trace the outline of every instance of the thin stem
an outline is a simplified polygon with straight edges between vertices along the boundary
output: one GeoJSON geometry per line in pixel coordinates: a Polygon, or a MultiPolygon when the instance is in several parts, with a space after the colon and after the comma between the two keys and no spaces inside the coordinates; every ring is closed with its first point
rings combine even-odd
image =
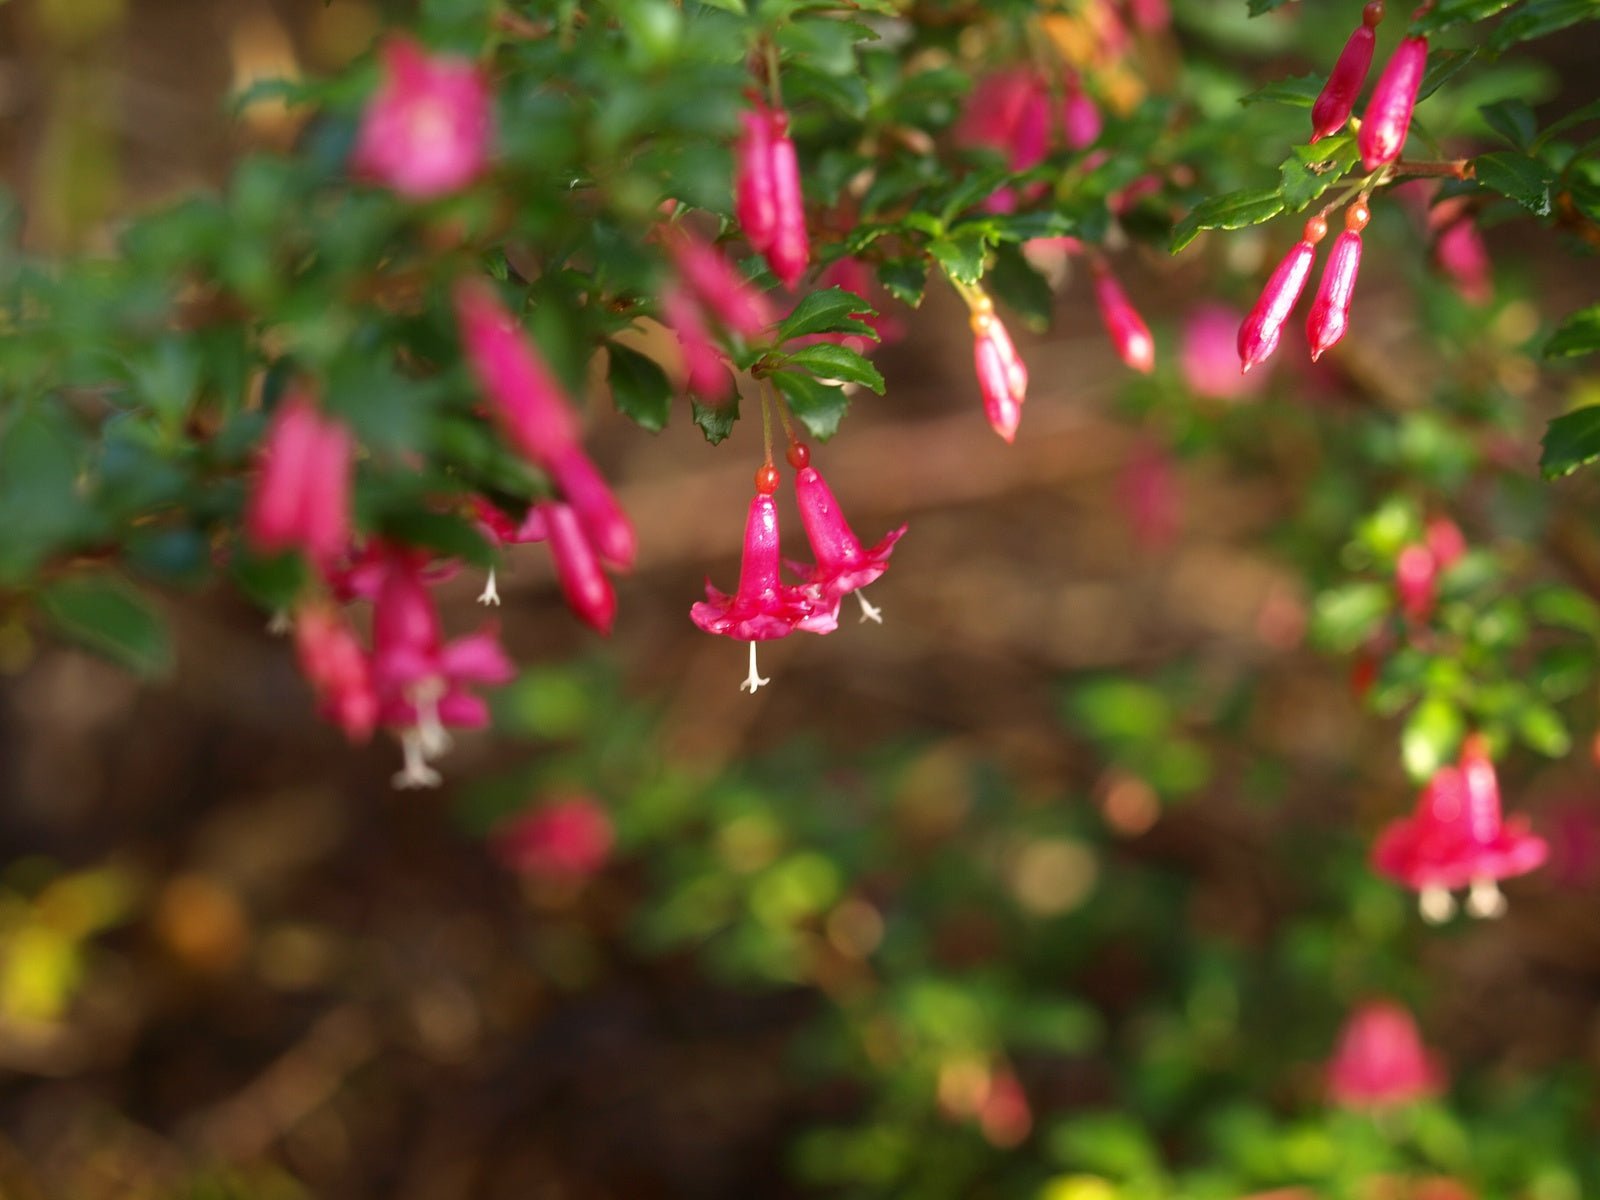
{"type": "Polygon", "coordinates": [[[1392,169],[1397,174],[1415,176],[1442,177],[1466,180],[1475,178],[1475,166],[1469,158],[1437,161],[1415,161],[1399,160],[1394,163],[1392,169]]]}
{"type": "Polygon", "coordinates": [[[787,440],[792,444],[798,441],[791,416],[784,398],[779,390],[768,380],[768,385],[771,389],[781,423],[787,440]]]}
{"type": "Polygon", "coordinates": [[[773,463],[773,445],[770,401],[766,388],[759,391],[761,403],[762,421],[765,456],[764,464],[770,467],[773,463]]]}
{"type": "Polygon", "coordinates": [[[773,109],[782,109],[783,105],[780,78],[778,49],[774,41],[767,39],[765,46],[765,54],[768,77],[769,95],[773,109]]]}

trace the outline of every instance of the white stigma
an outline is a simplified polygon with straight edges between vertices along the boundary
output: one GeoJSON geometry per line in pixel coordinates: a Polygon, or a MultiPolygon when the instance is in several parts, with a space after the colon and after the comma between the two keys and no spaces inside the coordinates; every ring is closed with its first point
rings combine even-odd
{"type": "Polygon", "coordinates": [[[291,632],[292,626],[292,619],[287,610],[279,609],[273,613],[268,622],[266,628],[267,633],[272,636],[284,636],[291,632]]]}
{"type": "Polygon", "coordinates": [[[760,687],[770,683],[770,679],[764,678],[760,676],[757,669],[756,642],[752,640],[749,644],[749,674],[746,680],[741,683],[740,691],[749,691],[753,696],[760,687]]]}
{"type": "Polygon", "coordinates": [[[1421,889],[1419,897],[1419,910],[1424,920],[1431,924],[1442,924],[1454,915],[1456,908],[1456,902],[1449,890],[1438,886],[1429,886],[1421,889]]]}
{"type": "Polygon", "coordinates": [[[411,698],[417,714],[416,738],[422,754],[429,760],[438,758],[449,751],[452,745],[452,740],[439,716],[438,702],[445,689],[442,681],[436,678],[424,680],[412,689],[411,698]]]}
{"type": "Polygon", "coordinates": [[[478,603],[487,606],[500,606],[501,601],[497,588],[496,574],[494,568],[489,569],[487,580],[484,588],[478,599],[478,603]]]}
{"type": "Polygon", "coordinates": [[[1486,919],[1498,918],[1504,915],[1508,907],[1506,899],[1494,880],[1481,879],[1473,881],[1465,906],[1467,913],[1474,917],[1486,919]]]}
{"type": "Polygon", "coordinates": [[[861,609],[861,616],[858,623],[864,623],[870,621],[881,625],[883,621],[881,608],[870,603],[866,598],[862,589],[854,592],[861,609]]]}
{"type": "Polygon", "coordinates": [[[427,765],[420,734],[414,730],[408,730],[400,735],[404,760],[403,769],[392,776],[392,787],[403,790],[437,787],[443,779],[438,772],[427,765]]]}

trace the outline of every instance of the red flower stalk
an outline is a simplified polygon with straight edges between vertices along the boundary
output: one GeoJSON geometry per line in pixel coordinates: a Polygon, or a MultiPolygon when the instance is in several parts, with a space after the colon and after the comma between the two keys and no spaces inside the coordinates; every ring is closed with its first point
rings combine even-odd
{"type": "Polygon", "coordinates": [[[1362,247],[1361,231],[1369,219],[1368,208],[1358,200],[1346,210],[1344,231],[1336,238],[1323,271],[1318,292],[1311,306],[1306,327],[1311,357],[1313,362],[1342,338],[1348,329],[1349,311],[1361,259],[1362,247]]]}
{"type": "Polygon", "coordinates": [[[301,671],[316,692],[323,714],[342,729],[351,742],[365,742],[370,736],[378,719],[378,698],[373,684],[369,660],[356,635],[337,608],[323,601],[303,605],[296,614],[294,628],[296,649],[301,671]]]}
{"type": "Polygon", "coordinates": [[[753,692],[770,681],[758,675],[755,642],[784,637],[797,629],[815,633],[830,633],[837,625],[838,600],[820,601],[812,589],[781,584],[778,513],[773,498],[779,474],[769,463],[757,473],[757,492],[748,510],[738,587],[733,595],[720,592],[707,579],[706,600],[692,605],[690,617],[705,632],[750,641],[750,671],[740,690],[753,692]]]}
{"type": "Polygon", "coordinates": [[[1446,1086],[1446,1075],[1436,1056],[1426,1050],[1410,1012],[1389,1001],[1370,1001],[1357,1007],[1342,1029],[1334,1056],[1326,1071],[1329,1099],[1343,1108],[1366,1110],[1402,1105],[1437,1095],[1446,1086]]]}
{"type": "Polygon", "coordinates": [[[806,584],[814,589],[821,604],[835,603],[844,595],[854,593],[862,610],[861,620],[881,623],[881,611],[867,601],[861,589],[876,581],[886,571],[893,548],[906,529],[905,524],[889,532],[875,547],[864,548],[844,517],[827,483],[809,463],[809,450],[797,442],[790,448],[790,461],[797,466],[796,484],[797,504],[816,565],[806,573],[806,584]]]}
{"type": "Polygon", "coordinates": [[[428,199],[454,192],[476,180],[486,166],[491,135],[491,97],[488,85],[470,59],[442,55],[430,57],[416,41],[403,35],[391,35],[381,51],[384,79],[364,110],[352,161],[356,171],[414,199],[428,199]]]}
{"type": "Polygon", "coordinates": [[[325,571],[347,547],[351,536],[350,498],[354,447],[350,433],[340,422],[322,415],[309,395],[298,390],[283,399],[272,417],[261,452],[261,468],[245,509],[245,535],[256,548],[269,552],[298,549],[325,571]]]}
{"type": "Polygon", "coordinates": [[[1008,443],[1014,440],[1026,394],[1028,373],[1003,324],[993,311],[992,302],[983,296],[973,303],[971,324],[975,337],[975,365],[985,412],[993,429],[1008,443]]]}
{"type": "Polygon", "coordinates": [[[1426,65],[1428,43],[1426,37],[1408,37],[1399,44],[1378,80],[1366,109],[1357,138],[1364,170],[1369,173],[1398,159],[1404,145],[1426,65]]]}
{"type": "Polygon", "coordinates": [[[1313,143],[1342,129],[1351,115],[1355,100],[1368,74],[1375,47],[1375,28],[1382,19],[1384,10],[1382,0],[1375,0],[1364,7],[1361,25],[1352,33],[1312,108],[1313,143]]]}
{"type": "Polygon", "coordinates": [[[1279,264],[1269,279],[1255,305],[1239,328],[1237,345],[1243,374],[1267,359],[1277,347],[1283,325],[1291,314],[1309,278],[1315,255],[1315,247],[1327,233],[1326,222],[1320,215],[1307,220],[1302,237],[1279,264]]]}
{"type": "Polygon", "coordinates": [[[1103,261],[1096,259],[1093,264],[1094,288],[1102,319],[1118,355],[1129,366],[1143,373],[1152,372],[1154,365],[1154,344],[1148,327],[1131,304],[1122,288],[1103,261]]]}
{"type": "Polygon", "coordinates": [[[1470,888],[1466,912],[1482,918],[1502,915],[1506,905],[1496,881],[1530,872],[1544,863],[1549,844],[1529,831],[1525,817],[1503,820],[1497,778],[1482,735],[1467,737],[1457,767],[1441,767],[1423,791],[1414,814],[1391,823],[1380,836],[1371,856],[1375,871],[1419,892],[1423,917],[1433,923],[1447,919],[1454,911],[1453,890],[1470,888]]]}

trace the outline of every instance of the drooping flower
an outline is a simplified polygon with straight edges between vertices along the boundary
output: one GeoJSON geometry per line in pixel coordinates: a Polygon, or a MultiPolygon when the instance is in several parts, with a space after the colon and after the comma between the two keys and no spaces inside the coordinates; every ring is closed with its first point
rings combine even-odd
{"type": "Polygon", "coordinates": [[[1340,131],[1349,119],[1357,96],[1368,74],[1375,47],[1375,29],[1383,17],[1384,7],[1381,0],[1375,0],[1364,7],[1361,24],[1347,41],[1312,109],[1312,143],[1340,131]]]}
{"type": "Polygon", "coordinates": [[[340,727],[352,742],[365,742],[371,735],[378,719],[378,699],[372,678],[369,659],[358,638],[337,608],[325,602],[313,602],[299,607],[294,620],[295,645],[301,670],[317,695],[324,715],[340,727]]]}
{"type": "Polygon", "coordinates": [[[1093,264],[1094,287],[1101,318],[1119,356],[1129,367],[1147,374],[1154,369],[1154,343],[1147,325],[1131,304],[1121,286],[1104,262],[1096,258],[1093,264]]]}
{"type": "Polygon", "coordinates": [[[1327,226],[1322,216],[1312,216],[1305,225],[1302,238],[1276,267],[1253,308],[1239,328],[1237,343],[1243,373],[1267,359],[1277,347],[1283,326],[1292,312],[1309,278],[1315,255],[1315,246],[1326,236],[1327,226]]]}
{"type": "Polygon", "coordinates": [[[614,840],[613,825],[604,807],[589,796],[571,796],[553,801],[515,815],[498,825],[490,837],[495,856],[509,869],[532,878],[558,883],[578,883],[597,874],[609,859],[614,840]]]}
{"type": "Polygon", "coordinates": [[[837,627],[838,598],[821,600],[811,587],[784,585],[780,580],[780,547],[777,511],[773,496],[777,486],[777,471],[768,464],[758,474],[758,489],[748,510],[739,580],[735,594],[725,594],[706,581],[706,600],[692,605],[690,617],[704,631],[750,642],[750,671],[740,690],[754,691],[770,681],[758,676],[755,642],[788,636],[797,629],[815,633],[828,633],[837,627]]]}
{"type": "Polygon", "coordinates": [[[583,621],[602,635],[610,635],[616,612],[615,594],[610,581],[604,572],[574,510],[570,505],[557,502],[545,502],[536,506],[550,549],[560,587],[570,610],[583,621]]]}
{"type": "Polygon", "coordinates": [[[444,641],[436,609],[415,559],[398,553],[392,557],[374,601],[372,672],[379,699],[381,723],[399,733],[405,760],[403,769],[394,778],[395,786],[403,788],[436,786],[441,778],[428,764],[450,748],[446,726],[477,728],[488,723],[487,707],[468,685],[506,683],[516,674],[491,627],[448,643],[444,641]]]}
{"type": "Polygon", "coordinates": [[[790,460],[796,467],[796,500],[816,565],[806,572],[806,583],[816,590],[820,604],[835,604],[844,595],[854,593],[862,609],[862,619],[881,623],[881,611],[866,600],[862,590],[885,573],[894,546],[907,530],[905,524],[891,531],[875,546],[864,548],[844,517],[827,483],[809,462],[809,452],[803,444],[796,443],[791,447],[790,460]]]}
{"type": "Polygon", "coordinates": [[[806,223],[800,171],[795,146],[788,132],[788,114],[780,109],[770,110],[772,168],[776,211],[776,226],[772,242],[765,255],[774,274],[785,287],[794,290],[810,262],[810,243],[806,223]]]}
{"type": "Polygon", "coordinates": [[[1343,338],[1348,328],[1350,307],[1361,259],[1362,247],[1361,231],[1367,223],[1369,214],[1366,206],[1358,201],[1350,206],[1345,212],[1345,230],[1336,238],[1323,271],[1318,290],[1308,314],[1307,335],[1312,362],[1343,338]]]}
{"type": "Polygon", "coordinates": [[[1502,914],[1506,904],[1497,881],[1534,871],[1549,855],[1546,841],[1530,832],[1525,818],[1503,819],[1497,777],[1481,734],[1466,738],[1458,765],[1441,767],[1422,791],[1415,813],[1392,822],[1380,835],[1371,856],[1375,871],[1419,892],[1422,915],[1434,923],[1448,918],[1454,911],[1453,891],[1468,887],[1467,913],[1483,918],[1502,914]]]}
{"type": "Polygon", "coordinates": [[[1411,544],[1402,548],[1396,559],[1395,578],[1396,590],[1402,612],[1413,620],[1423,620],[1429,616],[1434,607],[1438,565],[1433,555],[1425,544],[1411,544]]]}
{"type": "Polygon", "coordinates": [[[351,536],[350,499],[354,444],[348,429],[335,419],[323,416],[309,395],[297,391],[282,400],[272,418],[262,447],[260,471],[247,503],[244,526],[248,540],[258,549],[268,552],[298,549],[325,571],[347,549],[351,536]]]}
{"type": "Polygon", "coordinates": [[[766,295],[756,290],[717,248],[679,229],[665,240],[680,277],[700,303],[727,329],[748,339],[762,337],[775,322],[776,316],[766,295]]]}
{"type": "Polygon", "coordinates": [[[1008,443],[1014,440],[1026,394],[1029,372],[1016,350],[1003,323],[994,312],[992,302],[984,295],[972,303],[971,324],[974,335],[975,367],[985,412],[992,428],[1008,443]]]}
{"type": "Polygon", "coordinates": [[[1433,232],[1432,259],[1438,270],[1454,283],[1460,296],[1471,305],[1484,305],[1493,295],[1492,264],[1479,229],[1464,199],[1452,198],[1435,205],[1428,214],[1428,227],[1433,232]]]}
{"type": "Polygon", "coordinates": [[[663,290],[660,297],[662,318],[675,335],[682,352],[687,390],[710,404],[722,404],[732,396],[734,383],[721,351],[714,339],[700,307],[683,286],[671,285],[663,290]]]}
{"type": "Polygon", "coordinates": [[[1237,400],[1260,390],[1267,383],[1263,374],[1247,375],[1239,371],[1235,344],[1242,317],[1238,311],[1226,305],[1206,304],[1194,309],[1185,320],[1181,332],[1179,355],[1180,372],[1189,391],[1197,397],[1216,400],[1237,400]]]}
{"type": "Polygon", "coordinates": [[[1392,1001],[1378,1000],[1359,1004],[1345,1023],[1327,1071],[1327,1086],[1330,1099],[1341,1107],[1366,1110],[1398,1106],[1435,1096],[1446,1087],[1446,1075],[1437,1057],[1426,1050],[1411,1013],[1392,1001]]]}
{"type": "Polygon", "coordinates": [[[788,114],[782,109],[767,106],[757,99],[741,117],[743,131],[736,148],[735,212],[752,247],[765,257],[775,276],[788,288],[796,286],[809,263],[810,248],[797,155],[788,131],[788,114]]]}
{"type": "MultiPolygon", "coordinates": [[[[1014,67],[992,73],[981,80],[972,93],[955,135],[961,145],[997,150],[1004,154],[1008,168],[1014,172],[1026,171],[1041,163],[1057,143],[1078,151],[1086,148],[1099,138],[1102,126],[1101,115],[1074,75],[1062,81],[1058,92],[1044,76],[1028,68],[1014,67]]],[[[1013,212],[1020,200],[1014,188],[1002,188],[989,197],[983,207],[992,212],[1013,212]]],[[[1032,200],[1047,190],[1044,183],[1033,183],[1025,189],[1021,199],[1032,200]]]]}
{"type": "Polygon", "coordinates": [[[589,542],[601,559],[617,570],[626,571],[632,568],[637,548],[636,536],[631,522],[623,511],[606,481],[580,447],[573,446],[544,465],[576,515],[578,522],[589,542]]]}
{"type": "Polygon", "coordinates": [[[456,191],[476,180],[486,166],[492,129],[490,89],[472,60],[446,55],[430,56],[415,39],[392,34],[382,49],[383,80],[363,113],[352,162],[357,172],[414,199],[430,199],[456,191]]]}
{"type": "Polygon", "coordinates": [[[1364,171],[1369,172],[1398,159],[1405,143],[1418,93],[1425,72],[1428,44],[1426,37],[1412,36],[1401,41],[1380,76],[1365,111],[1357,138],[1364,171]]]}

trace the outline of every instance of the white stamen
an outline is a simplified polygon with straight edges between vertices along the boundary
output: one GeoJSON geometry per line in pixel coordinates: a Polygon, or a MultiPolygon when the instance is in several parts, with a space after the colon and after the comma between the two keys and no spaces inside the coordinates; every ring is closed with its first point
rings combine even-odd
{"type": "Polygon", "coordinates": [[[881,608],[870,603],[866,598],[863,590],[858,589],[854,592],[862,611],[859,623],[870,621],[882,625],[882,612],[881,608]]]}
{"type": "Polygon", "coordinates": [[[442,780],[441,775],[427,764],[420,736],[416,730],[407,730],[400,735],[404,760],[403,769],[392,776],[392,786],[404,790],[438,786],[442,780]]]}
{"type": "Polygon", "coordinates": [[[759,676],[757,668],[756,647],[756,642],[752,640],[749,644],[749,674],[746,680],[741,683],[740,691],[749,691],[753,696],[760,687],[770,683],[770,679],[759,676]]]}
{"type": "Polygon", "coordinates": [[[1454,915],[1456,908],[1456,902],[1449,890],[1435,885],[1421,889],[1419,897],[1419,910],[1424,920],[1431,924],[1442,924],[1454,915]]]}
{"type": "Polygon", "coordinates": [[[1473,880],[1465,906],[1467,913],[1474,917],[1486,919],[1498,918],[1504,915],[1507,909],[1507,901],[1494,880],[1485,879],[1473,880]]]}
{"type": "Polygon", "coordinates": [[[452,740],[439,716],[438,702],[444,691],[444,684],[440,679],[425,679],[411,690],[411,698],[417,714],[417,738],[422,751],[427,759],[431,760],[442,756],[452,748],[452,740]]]}
{"type": "Polygon", "coordinates": [[[490,567],[484,589],[478,598],[478,603],[488,606],[500,606],[501,602],[497,587],[495,569],[490,567]]]}
{"type": "Polygon", "coordinates": [[[267,623],[266,630],[270,636],[284,636],[292,631],[292,618],[287,610],[279,609],[274,612],[267,623]]]}

